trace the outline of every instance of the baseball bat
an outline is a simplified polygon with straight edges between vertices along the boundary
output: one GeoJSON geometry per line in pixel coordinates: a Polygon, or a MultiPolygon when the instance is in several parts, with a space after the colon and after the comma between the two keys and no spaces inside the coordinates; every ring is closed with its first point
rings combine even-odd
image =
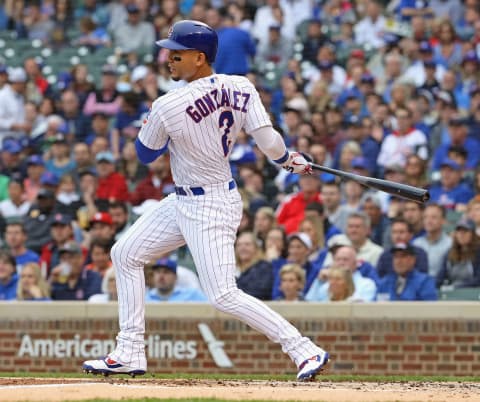
{"type": "Polygon", "coordinates": [[[347,179],[355,181],[367,187],[385,192],[393,195],[399,197],[420,203],[424,203],[428,201],[430,197],[428,190],[391,181],[364,176],[339,170],[326,167],[318,164],[310,163],[312,169],[332,174],[337,176],[343,179],[347,179]]]}

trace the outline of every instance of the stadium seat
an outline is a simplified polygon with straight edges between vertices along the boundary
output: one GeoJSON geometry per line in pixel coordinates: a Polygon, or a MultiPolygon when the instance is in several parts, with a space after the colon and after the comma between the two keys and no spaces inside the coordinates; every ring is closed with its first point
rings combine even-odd
{"type": "Polygon", "coordinates": [[[441,288],[439,292],[439,300],[453,300],[461,301],[459,300],[470,301],[480,301],[480,288],[476,288],[459,288],[455,289],[441,288]]]}

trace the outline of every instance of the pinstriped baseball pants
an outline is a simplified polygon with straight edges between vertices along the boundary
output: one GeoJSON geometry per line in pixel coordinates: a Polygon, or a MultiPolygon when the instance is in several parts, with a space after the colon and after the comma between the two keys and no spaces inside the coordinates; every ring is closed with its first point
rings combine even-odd
{"type": "Polygon", "coordinates": [[[265,335],[275,343],[280,343],[284,352],[288,354],[297,366],[309,357],[319,354],[322,350],[307,337],[303,337],[295,327],[261,301],[239,290],[236,286],[234,244],[242,212],[241,198],[236,188],[232,190],[228,190],[228,183],[205,187],[205,195],[195,196],[182,196],[171,194],[139,218],[113,247],[111,253],[113,264],[115,268],[118,294],[120,331],[117,337],[117,348],[109,355],[116,361],[137,368],[146,369],[144,336],[145,328],[145,283],[143,269],[145,264],[156,259],[161,255],[172,251],[186,243],[192,255],[198,274],[201,286],[212,305],[219,310],[234,316],[265,335]]]}

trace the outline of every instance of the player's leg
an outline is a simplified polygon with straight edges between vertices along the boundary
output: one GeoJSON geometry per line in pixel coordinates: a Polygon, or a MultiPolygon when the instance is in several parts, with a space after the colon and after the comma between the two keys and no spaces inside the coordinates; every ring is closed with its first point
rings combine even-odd
{"type": "Polygon", "coordinates": [[[284,352],[288,354],[299,368],[299,379],[308,379],[314,377],[321,369],[328,360],[328,354],[316,345],[307,337],[303,337],[295,327],[261,301],[243,292],[236,287],[234,244],[236,236],[236,232],[241,216],[241,201],[237,191],[229,191],[224,194],[225,199],[210,199],[206,197],[191,197],[179,201],[177,214],[178,222],[193,257],[202,287],[213,306],[222,311],[233,315],[265,335],[274,342],[280,343],[284,352]]]}
{"type": "Polygon", "coordinates": [[[118,298],[120,331],[117,337],[117,345],[114,351],[105,359],[85,362],[84,369],[96,373],[135,372],[140,374],[146,370],[146,363],[144,336],[145,328],[145,287],[144,268],[145,264],[157,258],[162,254],[173,250],[186,243],[185,242],[176,223],[175,195],[171,195],[141,216],[114,245],[111,251],[112,262],[115,269],[118,298]]]}

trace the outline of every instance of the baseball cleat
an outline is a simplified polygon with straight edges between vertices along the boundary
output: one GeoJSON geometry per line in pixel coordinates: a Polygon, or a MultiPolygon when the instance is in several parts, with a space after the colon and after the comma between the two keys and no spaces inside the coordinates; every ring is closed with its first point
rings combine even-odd
{"type": "Polygon", "coordinates": [[[126,374],[132,377],[139,375],[144,375],[146,372],[146,370],[130,367],[117,362],[109,357],[99,360],[89,360],[84,362],[82,368],[85,373],[90,374],[101,374],[106,377],[110,375],[117,374],[126,374]]]}
{"type": "Polygon", "coordinates": [[[326,351],[323,354],[314,356],[306,360],[300,364],[298,373],[297,374],[297,381],[310,381],[314,379],[316,375],[320,373],[324,369],[325,365],[329,362],[329,355],[326,351]]]}

